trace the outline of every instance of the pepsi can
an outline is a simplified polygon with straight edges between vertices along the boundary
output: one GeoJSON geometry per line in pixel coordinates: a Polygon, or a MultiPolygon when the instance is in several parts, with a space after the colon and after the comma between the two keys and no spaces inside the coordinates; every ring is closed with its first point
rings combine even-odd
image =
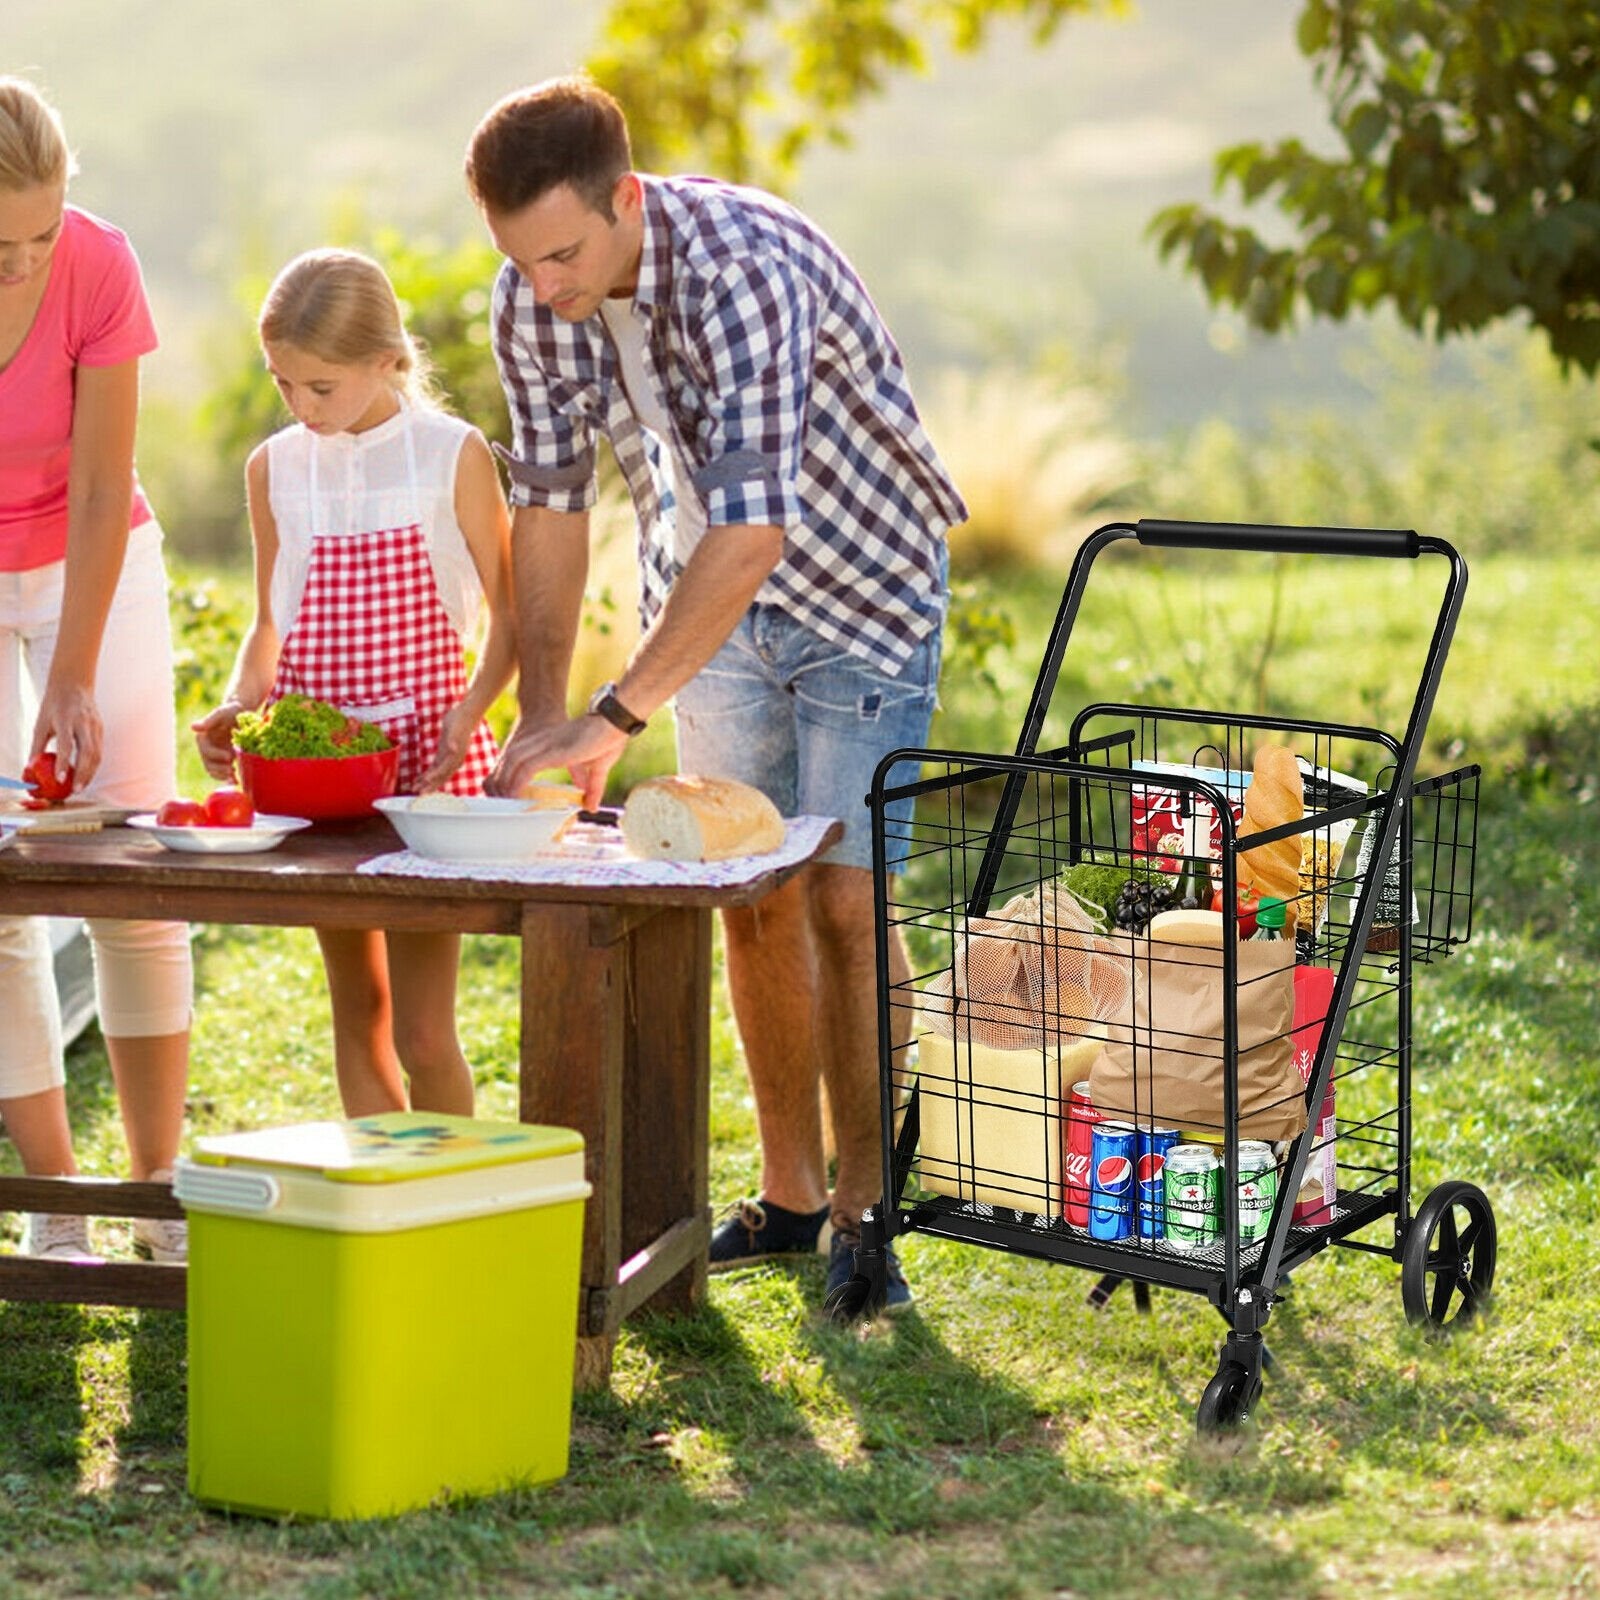
{"type": "Polygon", "coordinates": [[[1136,1135],[1133,1125],[1107,1121],[1094,1125],[1091,1151],[1091,1186],[1088,1231],[1091,1238],[1118,1241],[1134,1234],[1134,1172],[1136,1152],[1136,1135]]]}
{"type": "Polygon", "coordinates": [[[1141,1238],[1163,1238],[1165,1233],[1165,1189],[1164,1172],[1167,1154],[1181,1139],[1180,1130],[1173,1128],[1140,1128],[1137,1133],[1136,1152],[1137,1231],[1141,1238]]]}

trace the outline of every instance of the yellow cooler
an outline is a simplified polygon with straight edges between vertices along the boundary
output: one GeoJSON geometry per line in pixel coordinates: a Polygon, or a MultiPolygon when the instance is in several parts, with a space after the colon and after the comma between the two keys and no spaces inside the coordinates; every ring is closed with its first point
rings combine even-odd
{"type": "Polygon", "coordinates": [[[188,1344],[190,1492],[204,1502],[254,1513],[342,1518],[386,1515],[421,1506],[446,1493],[483,1493],[560,1478],[567,1469],[583,1207],[583,1140],[574,1130],[416,1113],[393,1113],[350,1121],[316,1123],[200,1141],[194,1158],[179,1163],[175,1188],[189,1219],[188,1344]]]}

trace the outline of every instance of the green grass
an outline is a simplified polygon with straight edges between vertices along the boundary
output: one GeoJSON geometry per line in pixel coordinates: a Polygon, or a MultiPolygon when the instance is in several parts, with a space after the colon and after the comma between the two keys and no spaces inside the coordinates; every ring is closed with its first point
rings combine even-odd
{"type": "MultiPolygon", "coordinates": [[[[184,1493],[184,1327],[179,1315],[0,1305],[0,1597],[107,1595],[393,1597],[442,1595],[1049,1597],[1408,1595],[1435,1600],[1600,1594],[1600,1437],[1592,1367],[1600,1330],[1595,991],[1600,983],[1600,710],[1593,697],[1594,611],[1576,602],[1588,567],[1577,559],[1533,566],[1481,562],[1436,723],[1486,757],[1474,943],[1417,975],[1416,1194],[1449,1177],[1477,1181],[1493,1196],[1502,1242],[1495,1309],[1486,1327],[1442,1347],[1405,1326],[1395,1265],[1333,1250],[1303,1268],[1268,1330],[1280,1366],[1246,1435],[1223,1445],[1196,1440],[1192,1412],[1224,1330],[1206,1305],[1168,1293],[1142,1318],[1125,1295],[1102,1315],[1087,1310],[1083,1274],[914,1237],[903,1246],[919,1309],[896,1325],[841,1332],[819,1322],[820,1267],[757,1268],[717,1278],[698,1316],[629,1325],[610,1392],[576,1399],[571,1473],[559,1485],[377,1523],[283,1526],[202,1511],[184,1493]]],[[[193,1135],[337,1113],[315,943],[303,932],[206,929],[197,936],[201,983],[190,1113],[193,1135]]],[[[1345,579],[1295,593],[1267,679],[1271,704],[1310,704],[1319,688],[1387,689],[1390,656],[1358,648],[1373,626],[1345,579]]],[[[514,1102],[515,948],[469,940],[461,1019],[486,1115],[509,1115],[514,1102]]],[[[1010,601],[1024,647],[992,664],[1005,692],[999,701],[957,681],[946,688],[947,742],[1008,747],[1026,683],[1054,597],[1044,591],[1010,601]]],[[[1181,613],[1176,566],[1163,579],[1125,581],[1079,639],[1122,694],[1163,650],[1160,584],[1181,613]]],[[[753,1117],[721,991],[714,1016],[713,1190],[722,1199],[746,1192],[754,1177],[753,1117]]],[[[75,1126],[91,1169],[116,1170],[119,1138],[103,1052],[92,1037],[71,1060],[75,1126]]],[[[1203,615],[1259,615],[1269,578],[1207,581],[1203,615]]],[[[1235,694],[1233,644],[1210,637],[1217,702],[1235,694]]]]}

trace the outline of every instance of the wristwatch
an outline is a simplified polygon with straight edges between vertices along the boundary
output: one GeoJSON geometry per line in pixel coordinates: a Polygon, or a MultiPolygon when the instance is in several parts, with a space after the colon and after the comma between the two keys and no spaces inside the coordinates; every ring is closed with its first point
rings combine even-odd
{"type": "Polygon", "coordinates": [[[617,697],[617,684],[613,681],[603,684],[596,690],[588,703],[587,710],[589,714],[598,715],[618,729],[631,737],[641,733],[647,725],[646,721],[634,715],[617,697]]]}

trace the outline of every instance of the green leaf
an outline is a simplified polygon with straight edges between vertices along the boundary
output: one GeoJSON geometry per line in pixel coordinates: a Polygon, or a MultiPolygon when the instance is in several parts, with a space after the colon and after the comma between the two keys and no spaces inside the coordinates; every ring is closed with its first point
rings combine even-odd
{"type": "Polygon", "coordinates": [[[1316,56],[1326,48],[1331,35],[1331,19],[1328,7],[1323,0],[1308,0],[1297,24],[1297,43],[1302,54],[1308,57],[1316,56]]]}
{"type": "Polygon", "coordinates": [[[1359,162],[1365,162],[1391,129],[1389,115],[1380,104],[1368,101],[1357,105],[1346,118],[1344,128],[1346,141],[1353,156],[1359,162]]]}

